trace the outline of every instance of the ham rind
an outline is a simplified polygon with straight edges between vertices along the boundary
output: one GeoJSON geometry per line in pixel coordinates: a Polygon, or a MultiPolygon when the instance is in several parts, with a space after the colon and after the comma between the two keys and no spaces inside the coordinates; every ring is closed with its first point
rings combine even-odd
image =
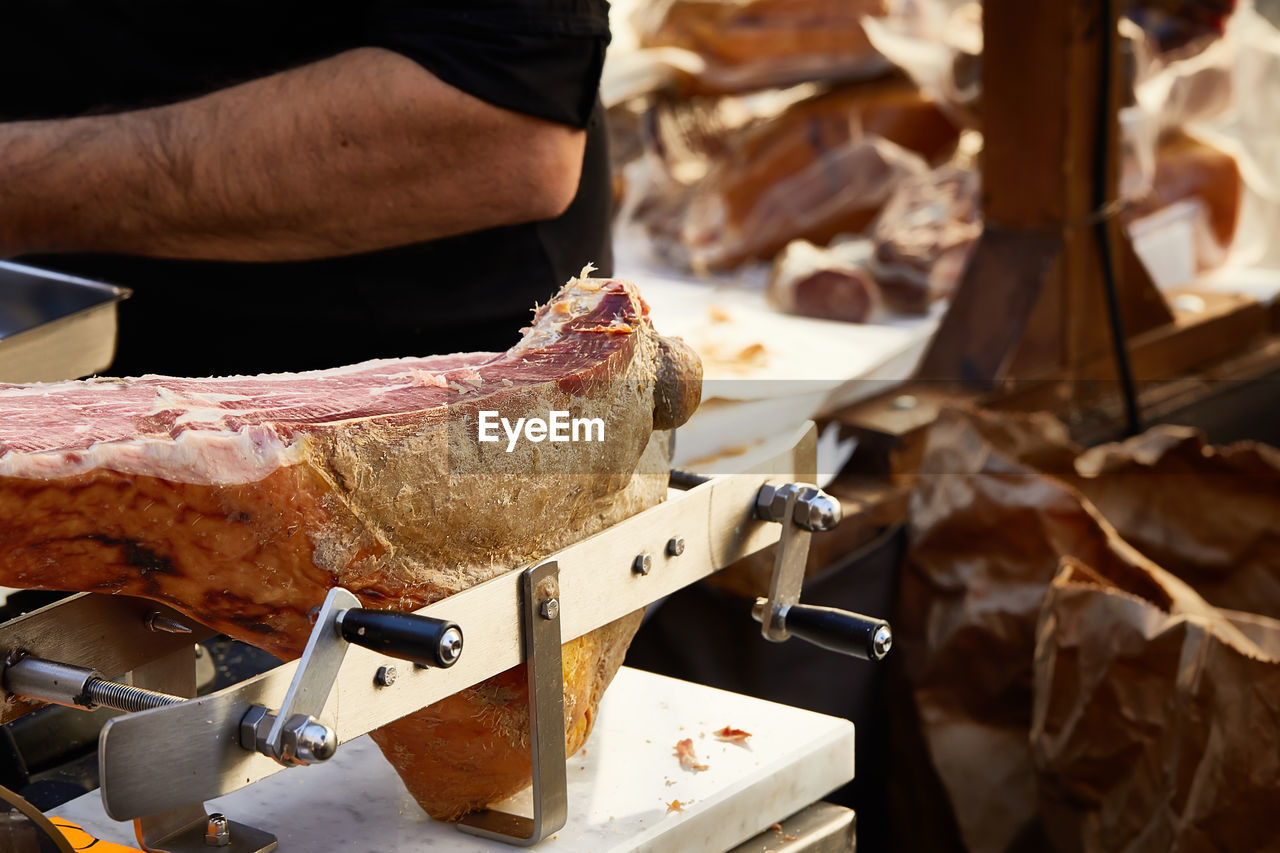
{"type": "MultiPolygon", "coordinates": [[[[33,385],[0,385],[0,586],[129,594],[164,601],[211,627],[290,659],[300,654],[310,629],[307,614],[335,584],[353,591],[365,606],[412,610],[557,550],[662,500],[666,487],[666,443],[661,432],[687,420],[699,398],[700,366],[684,345],[657,336],[633,284],[585,278],[574,280],[536,314],[522,341],[509,351],[384,360],[308,373],[193,379],[152,376],[33,385]],[[489,443],[477,441],[478,414],[489,409],[507,418],[546,417],[555,409],[605,422],[604,442],[489,443]]],[[[450,819],[515,793],[529,782],[524,676],[519,667],[373,733],[410,790],[431,815],[450,819]]],[[[566,748],[571,754],[585,741],[602,691],[613,676],[639,619],[634,615],[565,645],[566,748]]],[[[6,697],[0,718],[18,713],[14,697],[6,697]]]]}

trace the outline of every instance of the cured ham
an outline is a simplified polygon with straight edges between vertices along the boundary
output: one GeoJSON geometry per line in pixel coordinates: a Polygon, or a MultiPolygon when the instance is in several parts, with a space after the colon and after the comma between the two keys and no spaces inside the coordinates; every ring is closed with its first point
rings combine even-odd
{"type": "MultiPolygon", "coordinates": [[[[288,658],[300,654],[310,629],[307,614],[335,584],[350,589],[368,607],[413,610],[574,542],[660,501],[666,492],[667,444],[660,433],[685,421],[699,400],[701,369],[690,349],[653,331],[646,306],[631,283],[576,278],[536,314],[522,340],[509,351],[384,360],[310,373],[194,379],[152,376],[32,385],[0,385],[0,586],[129,594],[164,601],[208,626],[288,658]],[[479,442],[479,412],[543,419],[554,410],[604,421],[603,442],[479,442]]],[[[450,819],[514,793],[529,783],[524,674],[517,668],[377,731],[374,736],[421,805],[434,816],[450,819]]],[[[636,614],[569,643],[565,647],[567,755],[582,747],[597,704],[639,622],[636,614]]]]}

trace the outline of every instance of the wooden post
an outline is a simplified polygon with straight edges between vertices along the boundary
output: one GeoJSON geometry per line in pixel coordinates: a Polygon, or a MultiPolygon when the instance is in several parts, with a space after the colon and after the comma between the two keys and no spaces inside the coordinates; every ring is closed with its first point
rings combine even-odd
{"type": "MultiPolygon", "coordinates": [[[[982,162],[984,230],[947,313],[918,373],[918,378],[979,384],[1063,374],[1112,352],[1095,218],[1094,185],[1099,131],[1106,130],[1110,142],[1103,165],[1110,200],[1115,198],[1118,142],[1117,106],[1121,101],[1122,69],[1118,49],[1118,1],[1086,0],[1031,2],[1024,0],[985,0],[982,115],[984,135],[982,162]],[[1103,50],[1111,55],[1108,106],[1100,105],[1103,50]],[[1106,128],[1099,128],[1099,115],[1105,115],[1106,128]]],[[[1171,321],[1171,314],[1113,215],[1109,220],[1118,292],[1126,333],[1131,336],[1171,321]]]]}

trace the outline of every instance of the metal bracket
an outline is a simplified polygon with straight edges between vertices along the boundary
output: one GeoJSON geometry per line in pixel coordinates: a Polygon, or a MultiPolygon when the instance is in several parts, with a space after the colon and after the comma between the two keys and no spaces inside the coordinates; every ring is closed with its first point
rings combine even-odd
{"type": "Polygon", "coordinates": [[[751,615],[762,624],[762,637],[772,642],[783,642],[793,636],[826,649],[874,661],[884,659],[892,646],[892,631],[885,620],[834,608],[802,605],[799,601],[812,534],[833,529],[841,520],[842,510],[839,501],[811,485],[790,483],[779,486],[764,485],[758,491],[754,509],[756,519],[781,523],[782,530],[776,554],[768,597],[757,599],[751,615]]]}
{"type": "MultiPolygon", "coordinates": [[[[7,664],[12,662],[19,654],[98,671],[111,678],[137,671],[156,659],[175,652],[190,653],[193,644],[212,634],[210,630],[166,606],[154,602],[122,596],[81,593],[0,624],[0,679],[7,664]],[[148,628],[161,622],[189,627],[190,633],[174,633],[148,628]]],[[[4,688],[0,686],[0,723],[5,723],[31,708],[29,703],[12,701],[4,688]]]]}
{"type": "MultiPolygon", "coordinates": [[[[165,812],[134,819],[135,836],[141,848],[149,853],[208,853],[211,847],[230,853],[268,853],[277,849],[277,840],[274,835],[250,826],[227,820],[221,815],[208,815],[202,803],[194,803],[176,807],[165,812]],[[221,839],[205,840],[215,823],[221,830],[221,839]]],[[[196,695],[195,662],[193,650],[189,646],[134,669],[132,676],[133,686],[149,690],[161,690],[176,695],[190,698],[196,695]]]]}
{"type": "Polygon", "coordinates": [[[135,820],[135,835],[143,850],[149,853],[209,853],[214,850],[224,853],[270,853],[278,848],[277,838],[269,833],[237,822],[226,820],[221,814],[206,814],[203,806],[193,805],[176,808],[165,813],[135,820]]]}
{"type": "Polygon", "coordinates": [[[533,818],[492,810],[485,810],[466,817],[456,824],[459,831],[520,846],[532,846],[563,827],[567,819],[567,782],[564,729],[563,678],[561,642],[558,565],[554,560],[525,569],[520,579],[520,598],[522,643],[527,672],[529,700],[533,807],[533,818]]]}
{"type": "Polygon", "coordinates": [[[328,759],[336,748],[337,736],[333,730],[317,720],[327,701],[347,651],[348,643],[340,637],[335,627],[336,618],[346,609],[360,606],[359,600],[344,588],[336,587],[330,589],[317,615],[315,623],[292,681],[278,711],[273,716],[265,709],[253,708],[244,720],[258,712],[257,725],[247,726],[242,720],[241,743],[247,749],[255,749],[284,765],[307,764],[328,759]],[[268,727],[264,737],[258,729],[268,727]]]}
{"type": "MultiPolygon", "coordinates": [[[[338,736],[333,728],[318,720],[339,677],[349,645],[355,644],[427,667],[449,668],[461,657],[463,638],[460,627],[449,621],[400,612],[364,610],[355,595],[340,587],[333,587],[316,613],[315,623],[280,709],[273,714],[270,709],[254,704],[241,719],[239,737],[243,749],[260,752],[284,766],[305,765],[328,760],[337,748],[338,736]]],[[[379,676],[387,687],[394,679],[394,670],[383,666],[379,676]]]]}
{"type": "Polygon", "coordinates": [[[812,534],[811,530],[795,522],[794,517],[802,486],[789,483],[775,489],[768,486],[762,487],[757,503],[757,514],[782,525],[782,532],[776,553],[767,602],[763,610],[762,633],[764,638],[772,642],[782,642],[790,638],[783,621],[779,617],[785,610],[799,601],[812,534]],[[767,502],[768,511],[761,505],[767,502]]]}

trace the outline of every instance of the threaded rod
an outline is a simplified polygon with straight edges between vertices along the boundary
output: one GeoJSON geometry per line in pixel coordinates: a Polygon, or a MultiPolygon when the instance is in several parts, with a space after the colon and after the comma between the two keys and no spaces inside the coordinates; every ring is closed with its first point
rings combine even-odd
{"type": "Polygon", "coordinates": [[[0,687],[13,694],[71,707],[90,709],[99,705],[129,712],[154,709],[186,701],[184,698],[103,679],[95,670],[63,663],[28,656],[18,659],[6,667],[0,666],[0,687]]]}
{"type": "Polygon", "coordinates": [[[93,677],[85,683],[85,694],[93,704],[128,712],[134,712],[169,706],[185,701],[182,697],[175,696],[93,677]]]}

